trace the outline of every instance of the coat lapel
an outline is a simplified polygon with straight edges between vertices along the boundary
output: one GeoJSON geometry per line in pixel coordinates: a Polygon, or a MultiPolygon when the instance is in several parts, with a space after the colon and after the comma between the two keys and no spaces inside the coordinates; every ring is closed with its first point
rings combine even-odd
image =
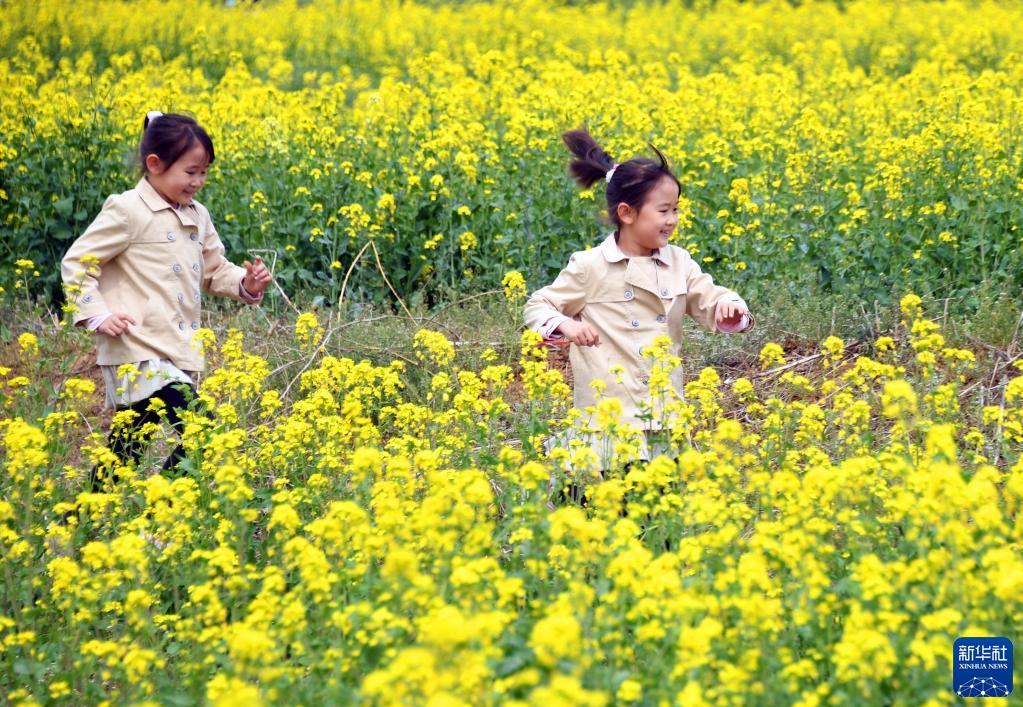
{"type": "Polygon", "coordinates": [[[653,259],[643,258],[630,258],[621,251],[612,232],[600,245],[605,259],[609,263],[617,263],[625,261],[626,267],[624,278],[626,285],[651,293],[660,301],[665,313],[670,305],[670,289],[667,281],[670,277],[671,268],[664,260],[665,252],[655,253],[653,259]]]}
{"type": "Polygon", "coordinates": [[[158,193],[144,176],[136,186],[136,190],[145,204],[154,212],[160,211],[165,209],[170,211],[175,215],[182,226],[197,226],[198,222],[195,217],[195,206],[190,204],[180,208],[174,208],[158,193]]]}
{"type": "Polygon", "coordinates": [[[625,273],[625,282],[629,285],[647,291],[661,299],[662,295],[658,289],[654,274],[654,268],[658,267],[656,262],[646,259],[638,259],[630,258],[625,273]]]}

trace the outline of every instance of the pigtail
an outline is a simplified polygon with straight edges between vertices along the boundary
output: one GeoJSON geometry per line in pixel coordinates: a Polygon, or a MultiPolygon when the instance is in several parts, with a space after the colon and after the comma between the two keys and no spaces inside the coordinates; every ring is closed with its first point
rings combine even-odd
{"type": "Polygon", "coordinates": [[[566,145],[576,158],[569,162],[569,171],[578,183],[584,188],[588,188],[598,181],[605,179],[607,172],[615,166],[614,160],[600,146],[584,126],[564,133],[562,137],[566,145]]]}
{"type": "Polygon", "coordinates": [[[668,161],[662,152],[655,146],[651,143],[648,143],[648,145],[658,157],[660,164],[660,169],[666,173],[671,174],[670,167],[668,161]]]}
{"type": "Polygon", "coordinates": [[[576,158],[569,163],[569,171],[582,187],[588,188],[599,180],[606,181],[605,197],[607,204],[607,217],[615,226],[621,226],[617,212],[618,206],[623,203],[638,209],[644,204],[651,189],[662,179],[671,179],[681,192],[681,184],[671,171],[668,161],[662,152],[652,144],[648,144],[658,158],[633,158],[618,164],[605,152],[584,127],[562,134],[563,141],[576,158]]]}

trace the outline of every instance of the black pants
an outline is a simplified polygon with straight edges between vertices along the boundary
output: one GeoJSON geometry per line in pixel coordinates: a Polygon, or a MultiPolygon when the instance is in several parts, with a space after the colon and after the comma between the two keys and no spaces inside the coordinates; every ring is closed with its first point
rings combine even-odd
{"type": "MultiPolygon", "coordinates": [[[[557,493],[555,497],[555,504],[559,506],[572,505],[578,505],[584,508],[588,507],[589,503],[589,498],[587,495],[587,485],[573,482],[566,482],[557,493]]],[[[624,465],[621,474],[623,476],[628,474],[635,462],[630,461],[624,465]]],[[[605,478],[608,474],[608,470],[601,470],[601,476],[605,478]]],[[[620,515],[625,516],[624,507],[620,515]]]]}
{"type": "MultiPolygon", "coordinates": [[[[149,422],[159,425],[164,415],[178,433],[182,433],[183,425],[179,411],[187,408],[196,395],[194,386],[177,382],[162,388],[149,397],[128,406],[117,406],[116,411],[132,410],[137,413],[130,424],[112,429],[108,441],[108,446],[123,464],[136,464],[151,440],[141,438],[140,429],[149,422]],[[159,414],[148,408],[155,398],[164,402],[164,406],[159,414]]],[[[184,456],[184,448],[179,444],[171,453],[163,465],[163,471],[173,471],[184,456]]],[[[90,485],[93,492],[102,491],[102,482],[99,475],[97,466],[90,471],[90,485]]],[[[118,478],[112,475],[111,480],[116,483],[118,478]]]]}

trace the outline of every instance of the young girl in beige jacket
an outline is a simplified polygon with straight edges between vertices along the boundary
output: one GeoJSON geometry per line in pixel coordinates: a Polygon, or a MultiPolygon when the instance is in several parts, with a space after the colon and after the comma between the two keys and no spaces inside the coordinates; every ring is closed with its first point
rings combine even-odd
{"type": "MultiPolygon", "coordinates": [[[[179,433],[182,424],[178,413],[195,395],[195,376],[205,365],[193,337],[200,324],[202,292],[229,297],[250,304],[259,303],[271,277],[260,258],[242,267],[231,264],[206,208],[193,198],[205,183],[208,166],[215,158],[213,145],[205,130],[190,117],[153,111],[146,116],[139,153],[144,175],[133,189],[108,197],[99,215],[69,249],[62,262],[62,276],[69,300],[76,305],[74,322],[93,331],[105,384],[108,406],[135,412],[128,428],[112,430],[108,445],[122,464],[137,463],[146,443],[139,436],[147,422],[159,422],[161,408],[179,433]]],[[[180,444],[165,462],[165,470],[174,467],[183,455],[180,444]]],[[[91,490],[101,490],[100,469],[92,469],[91,490]]]]}
{"type": "MultiPolygon", "coordinates": [[[[604,381],[603,398],[617,398],[623,410],[619,421],[643,431],[647,439],[658,431],[662,420],[651,419],[649,383],[653,361],[642,353],[659,335],[671,338],[671,354],[678,355],[682,343],[684,315],[688,315],[710,331],[737,332],[751,329],[754,321],[744,300],[732,290],[715,284],[684,249],[668,243],[678,223],[679,184],[661,153],[655,149],[658,159],[636,158],[617,164],[583,128],[566,133],[563,137],[573,156],[569,170],[584,189],[602,180],[606,183],[607,212],[615,228],[597,247],[574,253],[555,281],[533,293],[525,307],[525,325],[548,338],[562,337],[571,343],[570,358],[574,380],[574,407],[583,412],[594,407],[598,399],[593,381],[604,381]]],[[[615,440],[592,434],[582,435],[597,456],[601,469],[609,469],[615,440]]],[[[682,370],[671,371],[672,387],[682,397],[682,370]]],[[[548,444],[549,448],[581,436],[573,430],[548,444]]],[[[638,458],[650,458],[650,445],[642,446],[638,458]]]]}

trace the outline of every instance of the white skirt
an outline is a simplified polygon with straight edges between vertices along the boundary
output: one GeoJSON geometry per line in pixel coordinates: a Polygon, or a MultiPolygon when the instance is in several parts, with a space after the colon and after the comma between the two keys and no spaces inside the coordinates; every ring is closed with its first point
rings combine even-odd
{"type": "MultiPolygon", "coordinates": [[[[588,448],[595,456],[596,468],[590,470],[602,472],[609,470],[615,465],[638,461],[649,461],[660,455],[668,453],[670,447],[663,439],[665,430],[641,430],[635,452],[631,455],[625,456],[616,455],[615,448],[617,439],[609,435],[594,433],[584,433],[574,428],[568,428],[557,435],[547,438],[544,442],[544,449],[548,457],[556,449],[563,449],[571,452],[575,449],[588,448]]],[[[563,470],[568,471],[577,471],[570,456],[564,460],[563,470]]]]}

